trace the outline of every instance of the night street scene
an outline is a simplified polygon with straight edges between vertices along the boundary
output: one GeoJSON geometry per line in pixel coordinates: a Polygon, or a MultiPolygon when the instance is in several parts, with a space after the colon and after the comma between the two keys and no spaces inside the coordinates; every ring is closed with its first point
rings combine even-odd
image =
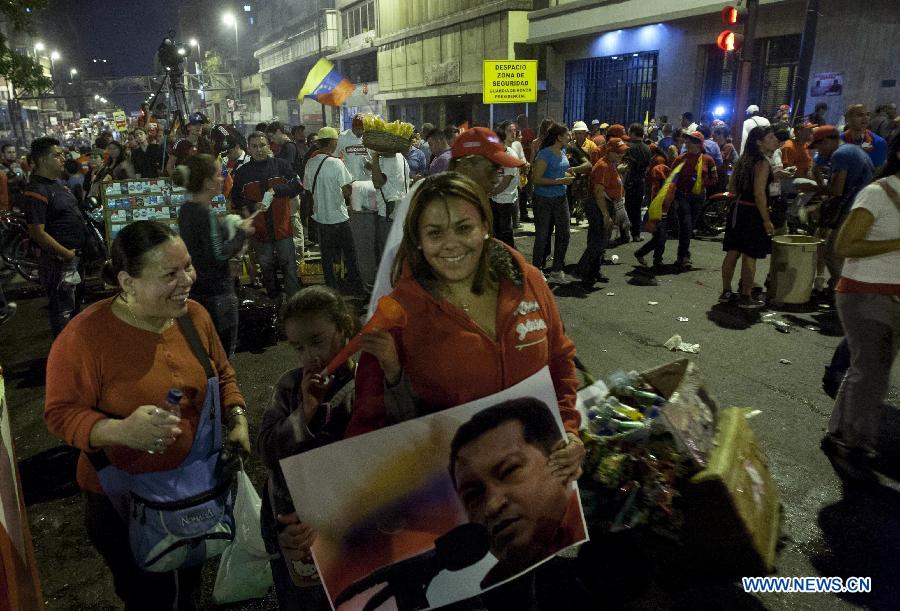
{"type": "Polygon", "coordinates": [[[586,610],[892,610],[900,608],[900,342],[900,11],[893,0],[689,0],[658,2],[627,0],[14,0],[0,4],[0,610],[577,611],[586,610]]]}

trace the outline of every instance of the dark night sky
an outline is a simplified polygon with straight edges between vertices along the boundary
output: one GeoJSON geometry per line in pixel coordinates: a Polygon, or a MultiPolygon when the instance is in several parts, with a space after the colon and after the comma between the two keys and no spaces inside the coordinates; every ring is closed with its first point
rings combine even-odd
{"type": "Polygon", "coordinates": [[[68,32],[58,33],[64,40],[57,42],[69,55],[65,63],[76,67],[86,75],[127,76],[153,73],[153,57],[158,46],[169,29],[178,29],[177,0],[51,0],[50,9],[69,16],[68,32]],[[94,72],[91,57],[108,58],[109,65],[105,73],[94,72]],[[66,36],[80,40],[81,53],[76,49],[76,45],[65,41],[66,36]]]}

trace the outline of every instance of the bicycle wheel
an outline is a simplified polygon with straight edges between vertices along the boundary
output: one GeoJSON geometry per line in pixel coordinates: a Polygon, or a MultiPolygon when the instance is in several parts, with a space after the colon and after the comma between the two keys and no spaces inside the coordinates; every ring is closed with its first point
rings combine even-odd
{"type": "Polygon", "coordinates": [[[23,279],[29,282],[36,283],[39,281],[38,272],[38,250],[33,244],[28,236],[21,236],[13,240],[10,246],[10,262],[23,279]]]}

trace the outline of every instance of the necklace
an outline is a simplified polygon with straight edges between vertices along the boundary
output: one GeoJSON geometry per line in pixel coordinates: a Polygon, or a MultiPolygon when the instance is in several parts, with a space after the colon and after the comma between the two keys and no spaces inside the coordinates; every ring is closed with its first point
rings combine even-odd
{"type": "Polygon", "coordinates": [[[134,326],[140,329],[154,332],[161,333],[168,329],[173,324],[174,320],[173,318],[167,318],[161,328],[147,328],[152,326],[145,322],[143,323],[138,319],[129,303],[125,300],[123,295],[119,294],[119,298],[130,318],[134,326]]]}

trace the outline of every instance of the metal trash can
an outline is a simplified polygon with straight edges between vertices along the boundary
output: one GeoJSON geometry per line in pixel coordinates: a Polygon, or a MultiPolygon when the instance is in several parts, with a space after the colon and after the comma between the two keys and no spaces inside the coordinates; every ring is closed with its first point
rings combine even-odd
{"type": "Polygon", "coordinates": [[[815,237],[804,235],[783,235],[773,237],[773,247],[770,271],[770,284],[769,288],[770,300],[778,304],[804,304],[810,300],[816,274],[817,249],[822,240],[815,237]]]}

